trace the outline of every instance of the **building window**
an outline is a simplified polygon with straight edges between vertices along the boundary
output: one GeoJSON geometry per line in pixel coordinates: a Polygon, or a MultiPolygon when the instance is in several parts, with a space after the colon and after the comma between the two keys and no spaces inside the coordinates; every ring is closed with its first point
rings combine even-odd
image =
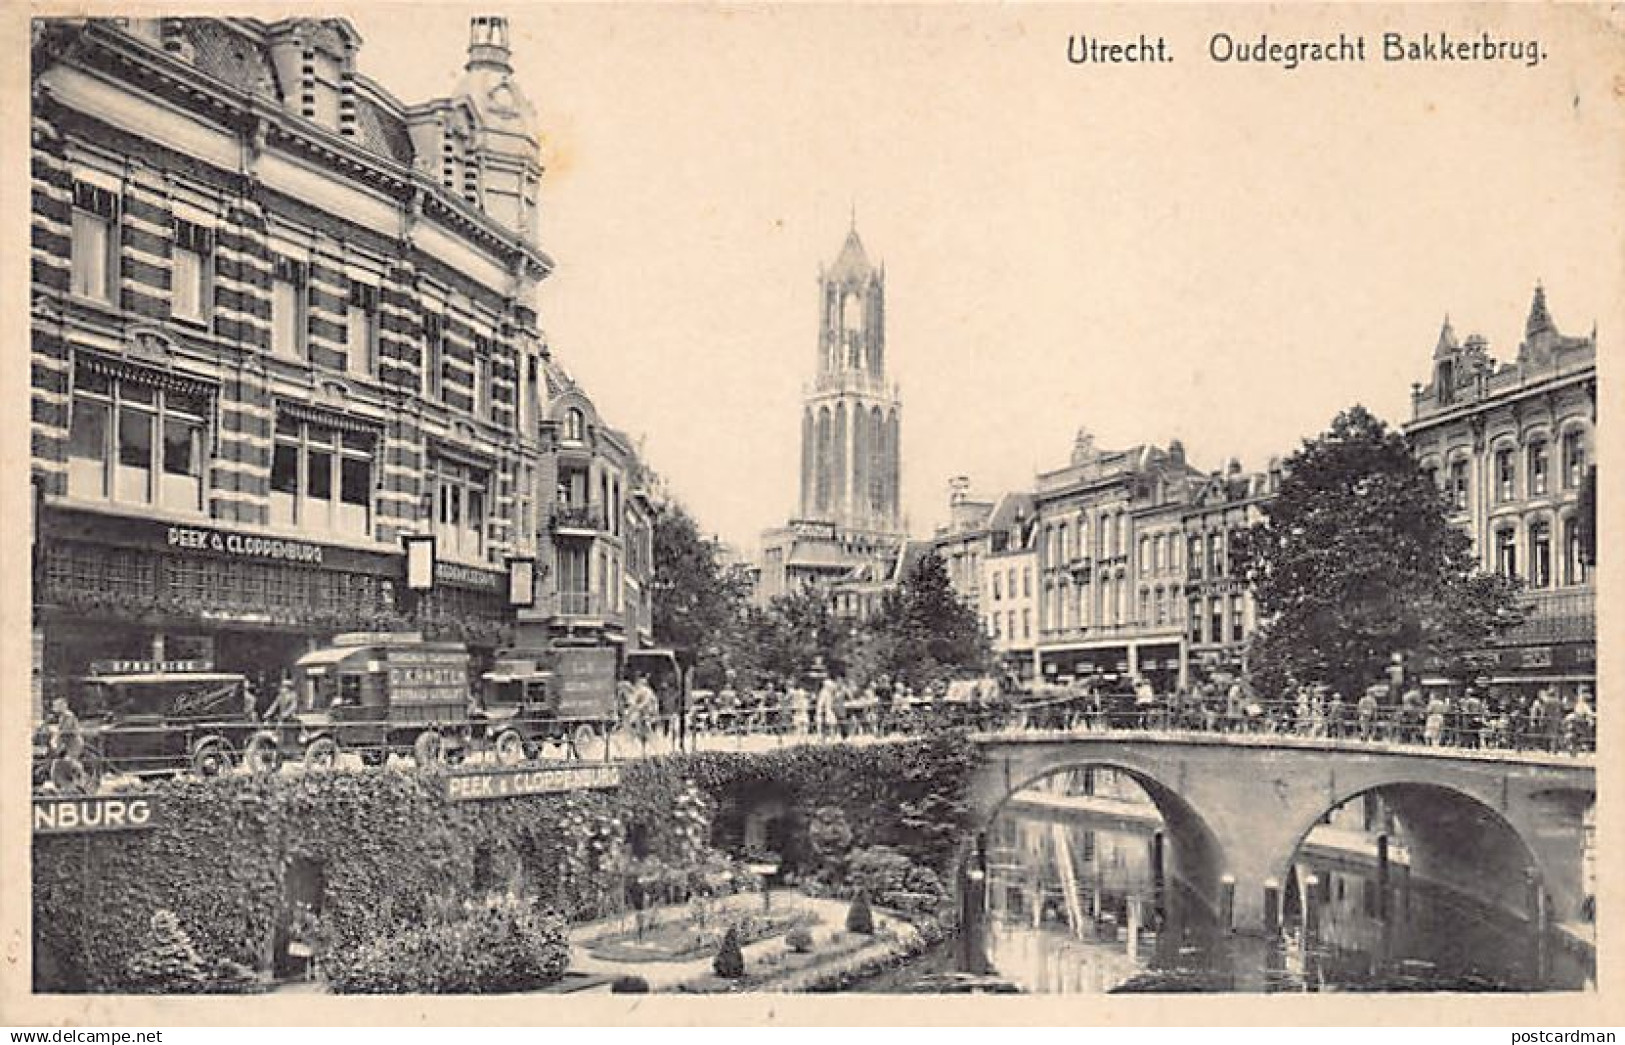
{"type": "Polygon", "coordinates": [[[346,372],[358,376],[368,376],[376,373],[378,354],[378,292],[377,287],[352,279],[347,309],[346,372]]]}
{"type": "Polygon", "coordinates": [[[1187,540],[1188,548],[1187,561],[1189,576],[1193,578],[1202,578],[1203,549],[1202,538],[1198,535],[1192,535],[1187,540]]]}
{"type": "Polygon", "coordinates": [[[1529,463],[1530,496],[1539,496],[1548,493],[1549,452],[1547,444],[1543,439],[1532,443],[1528,449],[1529,463]]]}
{"type": "Polygon", "coordinates": [[[1578,430],[1572,430],[1564,434],[1562,444],[1564,480],[1566,488],[1578,488],[1583,481],[1585,469],[1585,450],[1583,433],[1578,430]]]}
{"type": "Polygon", "coordinates": [[[991,637],[996,640],[1000,638],[1000,630],[999,625],[1000,621],[1000,617],[998,613],[994,613],[989,615],[989,629],[991,637]]]}
{"type": "Polygon", "coordinates": [[[1529,531],[1530,557],[1529,562],[1529,583],[1532,588],[1546,588],[1552,585],[1551,529],[1549,523],[1544,520],[1531,524],[1529,531]]]}
{"type": "Polygon", "coordinates": [[[1152,546],[1152,567],[1153,571],[1159,572],[1163,569],[1165,536],[1159,534],[1155,539],[1152,546]]]}
{"type": "Polygon", "coordinates": [[[306,357],[306,291],[307,281],[305,264],[278,256],[273,261],[272,302],[272,350],[275,355],[293,361],[304,361],[306,357]]]}
{"type": "Polygon", "coordinates": [[[1001,578],[999,574],[995,573],[993,577],[992,592],[994,602],[1002,599],[1002,589],[1001,578]]]}
{"type": "Polygon", "coordinates": [[[172,314],[178,318],[201,322],[207,319],[211,302],[212,236],[210,230],[194,223],[177,219],[174,224],[174,246],[172,270],[172,314]]]}
{"type": "Polygon", "coordinates": [[[1150,568],[1150,541],[1148,537],[1142,536],[1138,542],[1137,567],[1142,574],[1148,572],[1150,568]]]}
{"type": "Polygon", "coordinates": [[[1164,590],[1159,586],[1155,591],[1155,625],[1159,627],[1164,626],[1167,622],[1167,614],[1165,596],[1164,590]]]}
{"type": "Polygon", "coordinates": [[[1137,622],[1142,625],[1150,622],[1150,594],[1149,589],[1142,587],[1139,592],[1139,610],[1137,622]]]}
{"type": "Polygon", "coordinates": [[[1203,616],[1202,611],[1202,603],[1200,597],[1191,597],[1188,601],[1188,620],[1190,631],[1190,641],[1194,644],[1201,644],[1203,640],[1202,631],[1203,616]]]}
{"type": "Polygon", "coordinates": [[[435,502],[435,532],[438,554],[449,559],[483,560],[487,553],[485,534],[488,501],[489,473],[485,470],[443,460],[435,460],[430,463],[435,502]]]}
{"type": "Polygon", "coordinates": [[[110,303],[114,302],[117,283],[119,240],[119,199],[115,191],[77,181],[74,185],[74,204],[71,233],[71,290],[77,295],[110,303]]]}
{"type": "Polygon", "coordinates": [[[1030,617],[1031,613],[1030,608],[1023,608],[1021,612],[1022,614],[1022,639],[1030,639],[1030,617]]]}
{"type": "Polygon", "coordinates": [[[1209,634],[1213,643],[1222,643],[1224,639],[1224,624],[1223,603],[1221,597],[1215,596],[1210,599],[1209,609],[1210,613],[1209,634]]]}
{"type": "Polygon", "coordinates": [[[1507,578],[1517,578],[1517,551],[1515,530],[1509,526],[1497,531],[1495,543],[1496,553],[1496,571],[1507,578]]]}
{"type": "Polygon", "coordinates": [[[575,442],[583,442],[585,438],[585,420],[584,413],[578,408],[572,407],[566,411],[563,437],[566,441],[575,442]]]}
{"type": "Polygon", "coordinates": [[[1571,517],[1565,519],[1563,525],[1564,559],[1565,567],[1564,582],[1569,585],[1580,585],[1586,583],[1588,579],[1587,567],[1582,558],[1578,519],[1571,517]]]}
{"type": "Polygon", "coordinates": [[[1230,599],[1231,642],[1238,644],[1244,641],[1245,635],[1245,622],[1243,602],[1243,596],[1239,594],[1231,594],[1230,599]]]}
{"type": "Polygon", "coordinates": [[[1014,640],[1015,636],[1015,612],[1012,610],[1007,612],[1006,621],[1006,633],[1009,639],[1014,640]]]}
{"type": "Polygon", "coordinates": [[[443,315],[436,313],[424,313],[423,318],[424,360],[422,375],[424,396],[434,402],[444,402],[444,376],[446,349],[445,320],[443,315]]]}
{"type": "Polygon", "coordinates": [[[371,534],[372,472],[376,438],[371,432],[346,431],[281,413],[277,418],[271,482],[271,523],[311,531],[365,537],[371,534]]]}
{"type": "Polygon", "coordinates": [[[1113,525],[1113,518],[1109,515],[1102,516],[1099,529],[1100,537],[1100,558],[1108,558],[1112,555],[1113,525]]]}
{"type": "Polygon", "coordinates": [[[1439,469],[1436,463],[1430,462],[1422,467],[1421,471],[1432,488],[1438,489],[1439,485],[1439,469]]]}
{"type": "Polygon", "coordinates": [[[207,425],[213,399],[204,392],[162,388],[134,380],[114,378],[82,364],[76,370],[69,431],[69,495],[194,512],[203,510],[204,468],[207,425]]]}
{"type": "Polygon", "coordinates": [[[475,336],[475,369],[474,374],[475,416],[483,420],[490,420],[492,416],[492,340],[486,337],[475,336]]]}
{"type": "Polygon", "coordinates": [[[1022,571],[1022,591],[1023,597],[1031,597],[1031,592],[1032,572],[1030,567],[1024,567],[1022,571]]]}
{"type": "Polygon", "coordinates": [[[1459,459],[1452,462],[1449,467],[1449,490],[1452,507],[1457,511],[1465,511],[1468,506],[1468,478],[1469,462],[1465,459],[1459,459]]]}
{"type": "Polygon", "coordinates": [[[1496,451],[1495,458],[1497,501],[1504,502],[1512,500],[1515,493],[1515,457],[1512,449],[1504,447],[1496,451]]]}
{"type": "Polygon", "coordinates": [[[1208,536],[1208,568],[1210,576],[1215,578],[1222,577],[1225,573],[1223,549],[1223,543],[1224,539],[1222,533],[1213,533],[1208,536]]]}

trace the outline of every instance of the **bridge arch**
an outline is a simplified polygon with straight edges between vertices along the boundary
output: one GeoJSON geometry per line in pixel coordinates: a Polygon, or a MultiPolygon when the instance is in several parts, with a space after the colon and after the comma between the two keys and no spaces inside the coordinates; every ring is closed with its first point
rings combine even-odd
{"type": "Polygon", "coordinates": [[[974,828],[979,839],[1017,794],[1059,774],[1083,770],[1110,770],[1129,778],[1145,792],[1163,820],[1165,875],[1183,884],[1212,911],[1218,910],[1221,878],[1225,864],[1220,841],[1202,813],[1172,787],[1144,767],[1131,764],[1128,760],[1077,754],[1012,776],[1000,788],[998,797],[986,805],[974,828]]]}
{"type": "Polygon", "coordinates": [[[1285,883],[1312,831],[1333,813],[1368,795],[1376,795],[1383,801],[1408,852],[1411,878],[1446,886],[1512,912],[1528,915],[1528,872],[1545,873],[1539,857],[1512,823],[1479,797],[1453,786],[1398,780],[1348,790],[1293,827],[1291,848],[1279,857],[1272,877],[1285,883]]]}

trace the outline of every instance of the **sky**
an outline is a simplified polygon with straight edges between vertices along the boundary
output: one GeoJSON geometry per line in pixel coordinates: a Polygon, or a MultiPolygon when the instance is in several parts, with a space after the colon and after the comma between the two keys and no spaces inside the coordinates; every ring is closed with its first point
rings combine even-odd
{"type": "Polygon", "coordinates": [[[902,386],[903,511],[917,536],[945,520],[949,478],[964,474],[985,497],[1029,486],[1036,472],[1064,466],[1080,426],[1109,448],[1181,439],[1196,467],[1263,466],[1357,401],[1393,422],[1404,421],[1447,312],[1459,334],[1482,333],[1499,359],[1513,358],[1537,279],[1565,333],[1599,330],[1605,357],[1622,326],[1622,105],[1607,78],[1621,51],[1585,8],[1154,8],[536,5],[480,8],[358,8],[362,70],[407,103],[450,91],[462,67],[470,14],[505,13],[512,21],[515,79],[538,108],[544,139],[542,244],[558,266],[542,287],[541,308],[551,347],[614,425],[630,433],[704,527],[748,553],[796,508],[801,393],[815,370],[818,265],[834,261],[851,220],[887,276],[888,374],[902,386]],[[1212,33],[1253,41],[1364,34],[1374,55],[1382,31],[1541,40],[1541,63],[1218,65],[1206,53],[1212,33]],[[1129,40],[1164,35],[1175,60],[1163,65],[1073,65],[1065,59],[1070,34],[1129,40]]]}

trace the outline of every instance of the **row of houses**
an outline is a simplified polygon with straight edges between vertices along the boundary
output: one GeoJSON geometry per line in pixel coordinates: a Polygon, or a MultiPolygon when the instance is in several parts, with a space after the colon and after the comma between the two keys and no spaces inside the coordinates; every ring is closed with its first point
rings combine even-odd
{"type": "Polygon", "coordinates": [[[506,642],[649,642],[652,510],[639,457],[562,365],[541,325],[537,290],[555,263],[540,247],[542,162],[535,112],[514,78],[505,19],[474,17],[461,81],[449,96],[407,104],[357,70],[360,36],[346,19],[128,18],[35,20],[32,34],[31,457],[34,500],[35,694],[101,660],[210,660],[223,669],[275,674],[335,631],[408,628],[468,642],[478,661],[506,642]]]}
{"type": "MultiPolygon", "coordinates": [[[[1284,475],[1278,458],[1252,472],[1233,459],[1219,471],[1194,468],[1180,442],[1109,450],[1080,430],[1066,466],[1038,474],[1031,488],[989,500],[973,498],[964,479],[953,482],[948,521],[932,538],[956,589],[977,610],[1002,665],[1022,679],[1061,680],[1083,676],[1145,677],[1163,689],[1240,673],[1260,618],[1248,585],[1234,568],[1231,551],[1235,534],[1261,520],[1284,475]]],[[[1560,333],[1537,287],[1515,361],[1498,363],[1481,335],[1458,340],[1447,319],[1434,353],[1433,373],[1412,389],[1412,417],[1403,425],[1420,463],[1449,494],[1454,522],[1473,537],[1483,567],[1522,579],[1531,611],[1529,621],[1466,659],[1477,676],[1503,686],[1533,689],[1549,684],[1570,691],[1595,684],[1595,580],[1580,546],[1579,495],[1586,471],[1594,465],[1596,416],[1595,335],[1572,337],[1560,333]]]]}

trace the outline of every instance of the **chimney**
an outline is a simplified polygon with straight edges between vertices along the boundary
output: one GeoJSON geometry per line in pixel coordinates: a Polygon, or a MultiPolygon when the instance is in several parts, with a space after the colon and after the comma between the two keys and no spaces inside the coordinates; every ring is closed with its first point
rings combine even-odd
{"type": "Polygon", "coordinates": [[[509,38],[507,19],[502,16],[476,16],[471,19],[467,69],[490,68],[511,73],[509,38]]]}

